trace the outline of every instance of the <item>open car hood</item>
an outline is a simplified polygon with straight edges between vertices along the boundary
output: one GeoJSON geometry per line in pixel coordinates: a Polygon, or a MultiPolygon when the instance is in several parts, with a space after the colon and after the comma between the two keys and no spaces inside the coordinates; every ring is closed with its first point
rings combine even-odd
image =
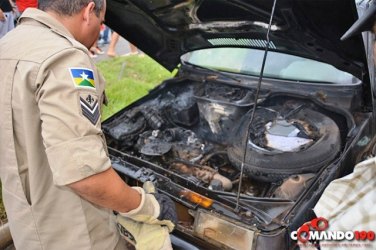
{"type": "MultiPolygon", "coordinates": [[[[174,69],[179,62],[182,54],[191,51],[205,48],[229,46],[236,47],[248,47],[264,49],[266,45],[266,33],[273,4],[273,0],[234,0],[230,1],[220,0],[160,0],[156,1],[144,0],[107,0],[107,6],[106,23],[125,38],[134,44],[169,70],[174,69]]],[[[340,38],[358,17],[354,0],[330,0],[322,1],[300,0],[278,0],[276,6],[270,34],[270,49],[276,51],[304,57],[328,63],[341,70],[346,71],[362,79],[366,70],[366,60],[364,46],[360,35],[341,43],[340,38]]]]}

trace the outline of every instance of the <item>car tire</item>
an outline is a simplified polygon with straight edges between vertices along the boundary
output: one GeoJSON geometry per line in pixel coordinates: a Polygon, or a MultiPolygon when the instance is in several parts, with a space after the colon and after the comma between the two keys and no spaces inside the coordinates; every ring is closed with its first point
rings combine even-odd
{"type": "MultiPolygon", "coordinates": [[[[285,152],[278,150],[272,150],[259,147],[249,139],[244,165],[244,172],[249,176],[256,179],[264,181],[273,182],[281,180],[295,174],[314,173],[330,162],[336,157],[340,150],[341,145],[340,132],[336,123],[330,117],[309,108],[305,108],[294,115],[293,119],[303,119],[313,126],[317,128],[319,132],[319,136],[318,140],[308,147],[300,151],[294,152],[285,152]]],[[[244,155],[244,151],[245,139],[251,115],[249,111],[242,119],[238,128],[234,129],[234,143],[228,147],[228,158],[240,171],[244,155]]],[[[261,111],[255,113],[255,118],[259,115],[263,115],[261,111]]]]}

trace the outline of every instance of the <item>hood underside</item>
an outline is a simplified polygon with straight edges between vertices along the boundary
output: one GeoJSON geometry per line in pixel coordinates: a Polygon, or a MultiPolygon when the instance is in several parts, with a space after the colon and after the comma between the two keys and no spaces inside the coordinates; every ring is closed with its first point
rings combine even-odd
{"type": "MultiPolygon", "coordinates": [[[[217,0],[160,0],[156,1],[142,0],[107,0],[106,24],[153,58],[169,70],[173,69],[179,64],[181,55],[187,52],[204,48],[219,47],[245,47],[265,49],[267,42],[266,37],[267,29],[273,4],[273,0],[235,0],[231,1],[217,0]]],[[[339,39],[358,17],[354,0],[330,0],[322,1],[300,0],[277,0],[275,11],[270,33],[270,50],[304,57],[328,63],[361,79],[366,69],[366,61],[363,43],[360,35],[344,42],[339,39]]]]}

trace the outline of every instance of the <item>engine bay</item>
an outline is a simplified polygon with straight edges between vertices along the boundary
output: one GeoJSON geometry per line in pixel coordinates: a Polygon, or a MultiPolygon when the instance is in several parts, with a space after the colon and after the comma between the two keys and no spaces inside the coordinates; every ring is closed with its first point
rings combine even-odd
{"type": "Polygon", "coordinates": [[[261,91],[254,112],[255,90],[221,83],[208,82],[204,83],[183,81],[155,90],[135,104],[119,112],[102,126],[109,146],[127,155],[160,166],[162,176],[163,170],[170,171],[182,177],[185,181],[179,185],[185,186],[187,182],[214,192],[227,193],[235,195],[239,189],[239,183],[242,183],[240,191],[242,196],[296,200],[314,178],[319,170],[332,162],[340,153],[347,129],[345,116],[327,108],[322,104],[301,96],[290,96],[283,94],[272,94],[267,91],[261,91]],[[244,174],[242,182],[239,175],[243,164],[244,174]],[[253,114],[253,122],[249,123],[253,114]]]}

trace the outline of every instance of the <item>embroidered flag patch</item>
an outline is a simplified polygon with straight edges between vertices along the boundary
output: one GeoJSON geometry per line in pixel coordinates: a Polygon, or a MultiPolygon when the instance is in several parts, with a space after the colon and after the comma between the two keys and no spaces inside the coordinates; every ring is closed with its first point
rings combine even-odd
{"type": "Polygon", "coordinates": [[[98,122],[100,115],[99,106],[98,101],[96,96],[89,94],[83,94],[81,95],[80,96],[80,103],[82,111],[83,116],[85,116],[94,126],[98,122]]]}
{"type": "Polygon", "coordinates": [[[70,73],[74,83],[75,87],[90,88],[95,88],[95,84],[93,71],[89,69],[83,68],[69,68],[70,73]]]}

